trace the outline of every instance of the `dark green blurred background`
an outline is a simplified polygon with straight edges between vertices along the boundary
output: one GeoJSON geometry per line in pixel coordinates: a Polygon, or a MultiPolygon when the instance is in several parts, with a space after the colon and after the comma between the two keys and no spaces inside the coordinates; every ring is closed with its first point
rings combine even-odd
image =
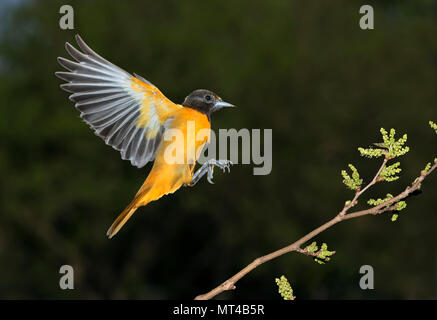
{"type": "MultiPolygon", "coordinates": [[[[59,8],[65,1],[7,1],[2,1],[0,27],[0,298],[191,298],[220,284],[256,257],[285,246],[335,215],[352,193],[342,185],[340,171],[352,162],[369,182],[380,162],[360,158],[356,148],[380,141],[380,126],[408,133],[411,152],[402,159],[403,175],[397,182],[381,184],[363,199],[401,191],[436,154],[437,139],[426,122],[437,119],[437,2],[429,0],[393,1],[195,1],[67,1],[75,8],[75,31],[64,31],[59,28],[59,8]],[[273,170],[269,176],[252,176],[252,165],[235,165],[229,174],[216,173],[214,186],[204,180],[192,189],[184,188],[140,210],[113,240],[106,239],[106,230],[134,195],[149,172],[150,165],[140,170],[121,160],[119,153],[104,144],[82,121],[53,73],[60,70],[55,57],[66,56],[64,42],[74,42],[74,33],[79,33],[96,52],[128,71],[137,73],[155,83],[170,99],[180,103],[187,94],[196,88],[209,88],[240,108],[213,115],[213,128],[273,128],[273,170]],[[359,7],[364,4],[375,5],[375,31],[364,31],[359,28],[359,7]],[[59,267],[65,263],[75,267],[75,290],[59,290],[59,267]]],[[[395,299],[437,298],[436,200],[437,174],[425,182],[422,195],[412,198],[396,223],[391,223],[389,215],[346,221],[316,238],[338,251],[330,264],[320,266],[304,255],[289,254],[263,265],[238,283],[237,290],[218,296],[227,299],[263,298],[280,300],[274,278],[284,274],[290,280],[298,299],[395,299]],[[375,290],[362,291],[359,287],[359,268],[366,263],[375,269],[375,290]]]]}

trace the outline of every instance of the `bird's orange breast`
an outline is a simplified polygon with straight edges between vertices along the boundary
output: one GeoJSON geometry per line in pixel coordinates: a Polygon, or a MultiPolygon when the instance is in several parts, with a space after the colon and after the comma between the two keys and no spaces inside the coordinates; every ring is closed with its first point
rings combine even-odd
{"type": "Polygon", "coordinates": [[[154,200],[164,195],[175,191],[183,185],[191,183],[194,167],[205,145],[210,140],[210,122],[207,116],[191,108],[183,107],[173,112],[169,117],[169,124],[160,145],[157,152],[154,164],[150,173],[144,184],[138,193],[142,192],[147,188],[153,189],[144,201],[154,200]],[[175,158],[174,152],[177,152],[183,156],[182,161],[174,162],[175,158]]]}
{"type": "Polygon", "coordinates": [[[210,138],[210,122],[207,116],[191,108],[184,107],[173,112],[169,117],[170,120],[159,149],[155,161],[164,162],[168,165],[191,165],[195,164],[203,148],[210,138]]]}

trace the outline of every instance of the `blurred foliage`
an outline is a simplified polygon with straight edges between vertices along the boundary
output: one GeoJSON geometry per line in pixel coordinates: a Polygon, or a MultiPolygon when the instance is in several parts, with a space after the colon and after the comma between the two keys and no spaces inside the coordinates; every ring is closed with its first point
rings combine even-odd
{"type": "Polygon", "coordinates": [[[432,121],[429,121],[430,127],[435,130],[436,134],[437,132],[437,124],[432,121]]]}
{"type": "MultiPolygon", "coordinates": [[[[1,6],[0,35],[0,191],[0,298],[191,298],[216,286],[257,257],[288,244],[337,214],[349,194],[337,180],[344,163],[358,163],[361,172],[374,172],[378,164],[362,160],[355,151],[357,146],[379,139],[375,131],[382,126],[401,128],[407,132],[412,150],[403,161],[403,174],[390,192],[398,192],[417,175],[430,155],[435,157],[436,141],[426,124],[429,119],[436,119],[437,97],[437,3],[431,0],[389,1],[366,1],[375,8],[375,30],[363,31],[358,27],[360,1],[186,1],[68,1],[75,9],[75,31],[63,31],[58,27],[60,1],[22,1],[1,6]],[[66,56],[63,43],[74,41],[74,33],[79,33],[99,54],[128,71],[138,73],[155,84],[173,101],[180,102],[195,88],[208,88],[240,108],[213,115],[213,128],[273,128],[273,170],[269,176],[253,176],[251,165],[234,165],[230,174],[216,174],[214,186],[202,181],[194,188],[185,188],[139,210],[122,231],[111,241],[104,235],[112,221],[130,201],[147,175],[150,165],[140,170],[121,160],[119,153],[108,147],[83,123],[54,74],[59,69],[56,56],[66,56]],[[59,290],[59,267],[70,263],[75,269],[75,290],[59,290]]],[[[408,201],[409,214],[395,224],[381,217],[366,217],[338,225],[323,234],[323,238],[338,250],[334,262],[321,266],[298,254],[287,255],[263,265],[240,281],[238,290],[221,294],[219,298],[277,298],[273,275],[287,273],[300,299],[329,298],[437,298],[437,252],[424,244],[435,243],[437,177],[430,177],[422,188],[423,194],[408,201]],[[365,264],[372,265],[375,271],[375,291],[359,289],[359,267],[365,264]]],[[[388,185],[380,184],[368,196],[386,194],[388,185]]],[[[373,177],[362,175],[365,184],[373,177]]]]}

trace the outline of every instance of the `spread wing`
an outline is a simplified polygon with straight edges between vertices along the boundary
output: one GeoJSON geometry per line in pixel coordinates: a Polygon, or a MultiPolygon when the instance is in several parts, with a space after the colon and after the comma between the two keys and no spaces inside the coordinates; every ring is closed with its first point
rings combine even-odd
{"type": "Polygon", "coordinates": [[[132,75],[101,57],[85,44],[86,43],[76,34],[76,40],[82,52],[75,48],[67,42],[66,47],[67,51],[75,61],[71,61],[58,56],[58,62],[69,72],[56,72],[56,76],[68,83],[60,85],[63,90],[73,93],[68,97],[75,103],[75,107],[80,111],[80,116],[104,142],[120,152],[122,159],[130,160],[133,165],[141,168],[148,162],[154,159],[156,151],[161,141],[166,124],[171,112],[183,107],[172,102],[163,95],[158,88],[148,81],[136,74],[132,75]]]}

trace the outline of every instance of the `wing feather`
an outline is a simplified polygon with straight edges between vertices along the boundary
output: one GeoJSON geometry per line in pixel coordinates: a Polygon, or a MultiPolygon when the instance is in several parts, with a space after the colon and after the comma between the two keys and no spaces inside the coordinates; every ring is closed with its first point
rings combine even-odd
{"type": "Polygon", "coordinates": [[[67,42],[64,48],[75,61],[61,57],[57,59],[59,64],[68,71],[56,72],[56,76],[65,81],[61,86],[63,90],[72,93],[69,98],[80,112],[81,117],[105,143],[120,151],[122,159],[130,160],[132,164],[138,167],[142,167],[148,162],[155,158],[156,151],[162,139],[164,130],[172,112],[182,107],[170,101],[150,82],[138,75],[132,75],[95,53],[77,34],[76,39],[80,51],[67,42]]]}

